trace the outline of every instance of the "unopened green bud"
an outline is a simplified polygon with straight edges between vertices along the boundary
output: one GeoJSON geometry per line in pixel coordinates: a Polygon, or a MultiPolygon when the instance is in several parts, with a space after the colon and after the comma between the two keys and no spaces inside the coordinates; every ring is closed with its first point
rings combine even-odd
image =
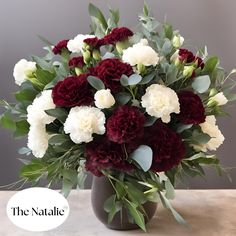
{"type": "Polygon", "coordinates": [[[119,54],[122,54],[123,50],[127,48],[128,48],[129,44],[129,41],[127,40],[123,40],[125,41],[117,42],[116,44],[116,48],[119,54]]]}
{"type": "Polygon", "coordinates": [[[183,75],[184,77],[189,78],[191,77],[195,69],[195,67],[193,66],[184,66],[183,75]]]}
{"type": "Polygon", "coordinates": [[[86,50],[88,51],[83,51],[82,55],[83,54],[84,61],[87,65],[89,63],[91,59],[91,55],[90,51],[86,50]]]}
{"type": "Polygon", "coordinates": [[[144,74],[146,72],[146,68],[143,64],[139,64],[138,63],[137,68],[139,74],[144,74]]]}
{"type": "Polygon", "coordinates": [[[214,88],[213,87],[210,91],[209,96],[211,97],[217,94],[219,92],[214,88]]]}
{"type": "Polygon", "coordinates": [[[207,107],[214,107],[218,105],[219,104],[215,101],[210,99],[207,104],[207,107]]]}
{"type": "Polygon", "coordinates": [[[78,76],[83,73],[83,70],[80,68],[76,67],[75,70],[76,75],[78,76]]]}
{"type": "Polygon", "coordinates": [[[92,55],[95,61],[96,60],[97,61],[101,59],[101,55],[99,50],[95,49],[94,51],[93,49],[92,55]]]}
{"type": "Polygon", "coordinates": [[[182,45],[184,41],[184,38],[183,37],[179,35],[175,35],[173,38],[172,43],[175,48],[180,48],[182,45]]]}

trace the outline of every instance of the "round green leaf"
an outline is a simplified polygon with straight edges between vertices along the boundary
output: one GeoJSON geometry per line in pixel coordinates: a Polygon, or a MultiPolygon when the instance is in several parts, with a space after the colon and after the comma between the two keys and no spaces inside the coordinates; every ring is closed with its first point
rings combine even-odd
{"type": "Polygon", "coordinates": [[[192,84],[192,88],[199,93],[203,93],[207,91],[209,89],[211,81],[210,82],[210,77],[208,75],[205,75],[201,76],[194,78],[194,80],[192,84]]]}

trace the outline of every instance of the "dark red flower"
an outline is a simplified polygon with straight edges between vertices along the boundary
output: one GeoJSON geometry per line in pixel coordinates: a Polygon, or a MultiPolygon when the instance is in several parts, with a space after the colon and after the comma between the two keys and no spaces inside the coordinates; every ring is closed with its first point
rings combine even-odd
{"type": "Polygon", "coordinates": [[[107,88],[111,89],[111,91],[115,93],[119,91],[121,87],[120,80],[122,74],[129,76],[133,74],[133,70],[131,66],[129,64],[121,62],[119,59],[113,59],[106,59],[100,62],[95,68],[90,71],[93,75],[99,77],[103,82],[107,88]]]}
{"type": "Polygon", "coordinates": [[[104,40],[106,44],[113,44],[113,45],[117,43],[118,42],[127,40],[129,36],[130,37],[133,36],[133,32],[129,29],[125,27],[121,27],[119,28],[114,28],[109,34],[104,37],[104,40]]]}
{"type": "Polygon", "coordinates": [[[101,170],[106,169],[116,169],[118,170],[127,172],[133,170],[133,165],[132,165],[126,161],[126,155],[124,150],[121,145],[110,141],[105,138],[102,138],[102,139],[88,143],[86,146],[86,151],[85,149],[86,157],[86,161],[85,166],[87,171],[89,171],[95,175],[97,176],[101,176],[102,175],[101,170]]]}
{"type": "Polygon", "coordinates": [[[196,57],[195,62],[197,63],[197,67],[201,67],[199,68],[203,69],[205,65],[203,61],[200,57],[196,57]]]}
{"type": "Polygon", "coordinates": [[[54,48],[52,50],[55,55],[57,54],[61,54],[62,50],[62,49],[67,48],[67,44],[69,40],[63,40],[59,42],[58,43],[58,44],[54,46],[54,48]]]}
{"type": "Polygon", "coordinates": [[[183,62],[184,60],[186,63],[190,63],[195,61],[195,57],[192,52],[186,49],[179,49],[179,60],[183,62]]]}
{"type": "Polygon", "coordinates": [[[199,124],[204,122],[206,117],[205,113],[205,109],[202,102],[200,97],[192,92],[193,91],[182,91],[178,93],[178,95],[180,106],[180,114],[177,115],[180,121],[184,124],[199,124]]]}
{"type": "Polygon", "coordinates": [[[114,142],[120,143],[127,143],[131,142],[138,137],[140,137],[143,133],[143,128],[145,120],[145,116],[137,107],[125,105],[119,107],[115,110],[113,114],[107,121],[106,127],[108,139],[114,142]]]}
{"type": "Polygon", "coordinates": [[[74,57],[69,60],[69,66],[73,68],[78,67],[79,68],[83,68],[83,67],[85,64],[82,56],[78,56],[80,57],[74,57]]]}
{"type": "Polygon", "coordinates": [[[83,42],[87,44],[93,49],[98,49],[105,44],[105,43],[104,39],[100,39],[96,37],[92,38],[88,38],[83,41],[83,42]]]}
{"type": "Polygon", "coordinates": [[[186,152],[181,136],[168,127],[167,125],[158,120],[154,125],[149,127],[145,128],[145,132],[144,136],[143,143],[151,147],[153,151],[153,160],[151,170],[156,172],[167,171],[179,164],[184,157],[186,152]]]}
{"type": "Polygon", "coordinates": [[[65,78],[63,81],[59,81],[53,89],[52,93],[53,101],[56,106],[63,107],[69,107],[85,105],[92,105],[94,100],[92,95],[90,86],[87,81],[87,76],[86,74],[82,74],[78,76],[73,76],[65,78]]]}

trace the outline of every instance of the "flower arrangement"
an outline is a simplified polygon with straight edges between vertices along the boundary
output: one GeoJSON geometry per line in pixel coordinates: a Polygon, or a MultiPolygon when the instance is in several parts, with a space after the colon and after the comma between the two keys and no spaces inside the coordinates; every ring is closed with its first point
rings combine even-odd
{"type": "Polygon", "coordinates": [[[42,38],[46,45],[47,55],[43,57],[32,56],[30,61],[22,59],[15,65],[13,74],[20,91],[15,93],[16,103],[1,102],[6,110],[0,121],[1,125],[12,130],[16,138],[28,135],[28,145],[19,150],[20,154],[33,155],[32,159],[20,159],[25,163],[20,174],[23,180],[36,185],[42,179],[47,178],[49,188],[53,182],[62,181],[62,191],[66,197],[73,187],[83,188],[86,173],[90,172],[96,176],[107,176],[116,192],[105,203],[110,222],[121,209],[120,204],[127,209],[134,222],[145,231],[145,213],[141,205],[148,201],[160,202],[173,213],[174,217],[181,223],[186,222],[172,207],[168,199],[174,199],[174,187],[177,182],[187,176],[204,176],[204,166],[214,166],[221,175],[223,170],[216,155],[208,153],[214,151],[223,143],[224,137],[216,123],[216,117],[228,114],[223,110],[225,104],[236,97],[230,92],[235,84],[230,77],[236,70],[227,75],[220,65],[217,57],[208,55],[206,48],[194,54],[183,46],[184,38],[167,23],[161,23],[150,16],[148,6],[144,6],[143,13],[139,17],[138,29],[136,33],[125,27],[118,27],[119,11],[110,10],[110,17],[107,21],[101,11],[90,3],[89,10],[92,21],[90,35],[80,34],[69,40],[63,40],[55,45],[42,38]]]}

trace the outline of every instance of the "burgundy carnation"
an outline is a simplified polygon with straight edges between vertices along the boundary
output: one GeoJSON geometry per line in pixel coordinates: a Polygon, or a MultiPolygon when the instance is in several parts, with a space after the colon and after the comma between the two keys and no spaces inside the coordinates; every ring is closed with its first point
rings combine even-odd
{"type": "Polygon", "coordinates": [[[54,46],[53,50],[52,50],[55,55],[60,54],[61,54],[62,50],[62,49],[67,48],[67,44],[69,40],[63,40],[59,42],[58,43],[58,44],[54,46]]]}
{"type": "Polygon", "coordinates": [[[119,107],[115,110],[113,114],[107,121],[106,130],[107,128],[107,135],[109,139],[110,140],[114,142],[120,143],[127,143],[132,142],[135,138],[140,137],[143,133],[143,128],[145,120],[144,114],[136,107],[132,106],[125,105],[119,107]]]}
{"type": "Polygon", "coordinates": [[[53,89],[52,93],[53,101],[56,106],[63,107],[69,107],[85,105],[91,105],[93,102],[93,96],[90,89],[89,85],[87,81],[87,76],[86,74],[82,74],[79,76],[73,76],[65,78],[63,81],[59,81],[53,89]]]}
{"type": "Polygon", "coordinates": [[[200,57],[196,57],[195,62],[196,60],[197,66],[197,67],[201,67],[199,68],[203,69],[205,65],[203,61],[200,57]]]}
{"type": "Polygon", "coordinates": [[[88,38],[83,41],[83,42],[87,44],[93,49],[98,49],[105,44],[105,43],[104,39],[100,39],[96,37],[92,38],[88,38]]]}
{"type": "Polygon", "coordinates": [[[151,170],[156,172],[167,171],[179,164],[184,157],[186,152],[181,136],[168,127],[167,125],[158,120],[154,125],[149,127],[145,129],[144,139],[144,143],[152,148],[153,152],[153,160],[151,170]]]}
{"type": "Polygon", "coordinates": [[[109,34],[104,37],[104,42],[105,40],[106,44],[113,44],[113,45],[117,43],[118,42],[123,41],[129,39],[127,38],[133,36],[133,32],[129,29],[125,27],[121,27],[119,28],[114,28],[109,34]]]}
{"type": "Polygon", "coordinates": [[[132,74],[133,74],[133,70],[131,66],[129,64],[121,62],[119,59],[106,59],[102,61],[101,61],[95,68],[91,70],[91,73],[96,76],[100,78],[103,82],[107,88],[111,89],[112,92],[117,92],[119,91],[121,87],[120,80],[122,74],[129,76],[132,74]]]}
{"type": "Polygon", "coordinates": [[[101,170],[106,169],[116,169],[122,171],[130,171],[134,169],[133,165],[132,165],[126,161],[126,155],[121,145],[110,141],[105,138],[102,139],[98,141],[94,141],[86,145],[86,161],[85,166],[87,171],[89,171],[95,175],[97,176],[101,176],[102,175],[101,170]]]}
{"type": "Polygon", "coordinates": [[[185,61],[186,63],[190,63],[195,61],[195,57],[192,52],[186,49],[179,49],[179,60],[181,61],[185,61]]]}
{"type": "Polygon", "coordinates": [[[80,57],[74,57],[69,60],[69,66],[73,68],[78,67],[79,68],[83,68],[83,67],[85,64],[82,56],[78,56],[80,57]]]}
{"type": "Polygon", "coordinates": [[[202,102],[200,97],[192,92],[193,91],[182,91],[178,93],[178,95],[180,106],[180,114],[177,115],[180,120],[183,124],[199,124],[204,122],[206,117],[205,114],[205,110],[202,102]]]}

